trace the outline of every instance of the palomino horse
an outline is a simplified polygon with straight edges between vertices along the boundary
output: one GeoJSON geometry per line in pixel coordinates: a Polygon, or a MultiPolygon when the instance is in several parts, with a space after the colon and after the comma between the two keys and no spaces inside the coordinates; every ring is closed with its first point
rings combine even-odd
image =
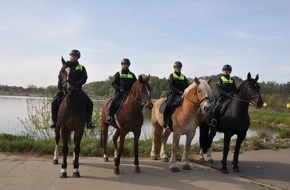
{"type": "MultiPolygon", "coordinates": [[[[116,122],[114,122],[113,126],[116,130],[113,136],[113,140],[115,152],[114,160],[115,164],[114,174],[120,174],[119,169],[120,162],[120,158],[124,148],[124,143],[125,137],[129,132],[133,132],[134,136],[134,146],[135,158],[134,162],[135,166],[135,172],[140,174],[139,161],[139,152],[138,147],[139,139],[141,132],[141,128],[144,120],[142,111],[144,106],[150,109],[152,108],[151,95],[151,88],[148,82],[151,75],[142,77],[141,74],[135,83],[134,83],[130,92],[126,99],[125,99],[119,114],[114,117],[116,122]],[[117,145],[117,141],[120,136],[119,146],[117,145]]],[[[108,129],[109,127],[105,122],[107,115],[107,110],[108,106],[111,101],[111,99],[104,104],[102,111],[102,118],[101,141],[101,145],[103,149],[104,161],[108,161],[107,150],[108,129]]]]}
{"type": "MultiPolygon", "coordinates": [[[[170,164],[170,168],[172,172],[178,172],[180,171],[176,163],[176,157],[177,151],[179,144],[180,137],[185,134],[186,138],[185,147],[182,158],[182,169],[190,169],[190,166],[188,162],[188,157],[192,140],[195,136],[195,132],[199,122],[198,111],[204,112],[206,110],[209,103],[209,99],[213,97],[213,93],[208,82],[206,80],[200,79],[195,78],[195,82],[190,85],[184,92],[184,96],[183,101],[181,106],[176,108],[175,112],[172,115],[173,141],[171,153],[170,164]]],[[[151,159],[156,160],[159,153],[160,157],[163,161],[168,161],[168,157],[165,153],[165,148],[167,140],[171,132],[170,127],[164,130],[162,126],[163,120],[163,114],[159,113],[159,108],[165,100],[165,98],[161,98],[155,102],[152,111],[151,121],[152,125],[152,140],[151,159]]]]}
{"type": "MultiPolygon", "coordinates": [[[[259,77],[257,74],[255,79],[252,79],[250,73],[247,74],[247,80],[243,81],[239,87],[235,97],[231,97],[232,99],[223,115],[222,114],[218,120],[217,132],[224,132],[224,145],[222,163],[222,173],[228,173],[227,164],[227,159],[231,137],[236,134],[237,136],[236,144],[232,163],[234,172],[241,172],[238,166],[239,160],[238,162],[240,147],[246,136],[247,131],[250,125],[250,120],[248,112],[249,105],[253,105],[257,108],[261,108],[263,104],[263,101],[259,91],[260,89],[259,85],[257,82],[259,77]]],[[[209,127],[205,126],[208,122],[205,121],[200,128],[201,138],[205,138],[200,141],[201,150],[200,153],[202,159],[204,154],[210,147],[214,137],[215,131],[213,128],[211,133],[209,133],[209,127]]],[[[203,117],[206,119],[207,116],[203,117]]]]}
{"type": "Polygon", "coordinates": [[[62,147],[63,159],[62,168],[60,174],[61,179],[67,177],[66,167],[67,169],[67,157],[69,148],[68,146],[71,132],[74,131],[74,164],[73,162],[74,168],[73,177],[80,177],[79,170],[78,171],[79,165],[79,161],[80,145],[84,130],[85,122],[86,124],[87,111],[84,100],[81,96],[80,89],[76,86],[77,82],[75,72],[71,71],[69,67],[67,67],[65,62],[66,61],[62,60],[63,64],[61,71],[60,71],[63,83],[63,87],[65,96],[61,103],[59,107],[58,115],[57,124],[55,131],[55,139],[56,143],[54,157],[54,164],[58,164],[58,148],[60,137],[62,137],[63,149],[62,147]]]}

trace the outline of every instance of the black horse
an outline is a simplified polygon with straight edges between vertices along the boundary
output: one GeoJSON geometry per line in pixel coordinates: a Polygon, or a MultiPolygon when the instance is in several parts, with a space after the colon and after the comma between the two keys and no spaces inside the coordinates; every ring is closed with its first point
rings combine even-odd
{"type": "MultiPolygon", "coordinates": [[[[260,89],[258,82],[259,77],[257,74],[255,79],[251,78],[251,74],[248,72],[247,80],[243,81],[239,87],[236,96],[232,97],[227,109],[223,114],[219,116],[217,128],[213,129],[209,127],[208,122],[210,115],[201,115],[200,120],[200,148],[201,146],[200,154],[202,159],[204,153],[208,153],[210,160],[208,161],[212,161],[210,155],[210,150],[211,144],[216,133],[216,131],[224,133],[224,145],[222,163],[222,173],[228,173],[227,164],[227,159],[231,138],[233,135],[237,135],[236,145],[235,147],[233,161],[233,172],[240,172],[238,165],[239,161],[238,160],[239,155],[240,147],[246,136],[247,131],[250,125],[250,120],[248,112],[249,105],[253,105],[257,108],[261,108],[263,104],[263,101],[259,91],[260,89]]],[[[207,113],[210,114],[210,112],[207,113]]]]}

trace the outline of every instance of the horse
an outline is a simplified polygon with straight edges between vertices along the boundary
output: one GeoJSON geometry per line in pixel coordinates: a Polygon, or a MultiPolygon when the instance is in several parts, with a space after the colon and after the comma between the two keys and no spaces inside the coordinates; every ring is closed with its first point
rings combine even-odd
{"type": "MultiPolygon", "coordinates": [[[[112,126],[116,129],[113,136],[114,152],[114,160],[115,164],[114,173],[116,174],[120,174],[119,168],[120,164],[120,158],[122,154],[124,147],[124,143],[125,137],[129,132],[133,132],[134,136],[134,157],[135,173],[140,173],[141,171],[139,165],[139,151],[138,147],[139,139],[141,133],[141,129],[144,120],[142,111],[144,106],[149,109],[153,108],[152,107],[151,94],[151,88],[148,82],[151,76],[143,76],[141,74],[133,85],[128,95],[124,101],[118,115],[114,114],[114,119],[115,121],[112,126]],[[118,137],[119,139],[120,137],[119,146],[117,144],[118,137]]],[[[101,131],[101,146],[103,149],[103,153],[104,161],[107,162],[109,161],[107,154],[107,147],[108,131],[109,125],[105,123],[108,112],[107,114],[107,109],[112,99],[108,99],[105,103],[102,108],[101,131]]]]}
{"type": "Polygon", "coordinates": [[[64,98],[61,103],[59,107],[57,123],[55,131],[55,139],[56,145],[55,147],[53,163],[58,165],[58,158],[59,154],[58,149],[60,138],[61,136],[63,145],[62,149],[63,157],[62,168],[60,174],[60,178],[67,178],[67,173],[66,169],[67,167],[67,157],[69,149],[68,145],[69,143],[70,135],[73,130],[74,134],[74,158],[73,165],[74,169],[73,173],[73,177],[77,178],[80,177],[79,168],[79,161],[80,145],[84,131],[86,121],[87,111],[84,100],[81,95],[81,90],[77,85],[77,80],[74,71],[71,71],[69,67],[66,66],[66,62],[62,59],[63,66],[60,72],[61,77],[63,82],[62,85],[64,94],[64,98]]]}
{"type": "Polygon", "coordinates": [[[165,98],[158,99],[154,104],[152,111],[151,119],[152,129],[152,144],[151,151],[150,155],[152,160],[157,160],[159,153],[161,160],[168,163],[168,158],[165,152],[165,148],[168,137],[173,131],[173,141],[171,153],[170,164],[170,170],[173,172],[178,172],[180,171],[176,162],[176,156],[178,148],[181,135],[186,135],[186,139],[185,146],[182,158],[182,169],[187,170],[191,169],[188,161],[188,157],[190,149],[191,142],[195,135],[196,130],[199,122],[198,111],[205,112],[209,104],[209,100],[213,97],[213,93],[211,88],[209,84],[211,82],[203,79],[197,79],[195,76],[194,82],[185,89],[182,102],[180,106],[176,108],[176,109],[172,115],[172,131],[168,126],[165,130],[162,126],[163,120],[163,114],[159,111],[161,106],[165,102],[165,98]]]}
{"type": "MultiPolygon", "coordinates": [[[[202,123],[200,127],[200,156],[203,161],[203,154],[207,152],[210,148],[212,142],[215,135],[216,131],[224,133],[224,139],[223,156],[221,161],[222,165],[221,171],[226,174],[229,173],[227,167],[227,159],[231,138],[233,135],[237,135],[236,143],[234,152],[233,161],[233,171],[238,173],[241,172],[238,165],[239,161],[239,154],[241,145],[245,138],[250,125],[250,120],[248,112],[249,105],[254,105],[257,109],[262,108],[263,104],[262,98],[260,94],[260,87],[258,83],[259,75],[257,74],[255,79],[251,78],[251,75],[249,71],[246,80],[241,83],[237,91],[236,96],[231,97],[230,96],[231,100],[226,110],[223,114],[219,116],[217,128],[213,129],[208,126],[208,118],[210,118],[210,112],[206,113],[203,116],[202,123]],[[209,134],[209,129],[211,131],[209,134]]],[[[210,150],[208,155],[211,159],[210,150]]]]}

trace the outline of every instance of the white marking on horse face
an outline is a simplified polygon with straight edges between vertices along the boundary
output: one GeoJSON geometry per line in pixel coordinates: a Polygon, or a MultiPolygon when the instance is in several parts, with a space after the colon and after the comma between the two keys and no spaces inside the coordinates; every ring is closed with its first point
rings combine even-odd
{"type": "Polygon", "coordinates": [[[65,70],[67,74],[67,81],[69,79],[70,69],[69,67],[66,67],[65,70]]]}

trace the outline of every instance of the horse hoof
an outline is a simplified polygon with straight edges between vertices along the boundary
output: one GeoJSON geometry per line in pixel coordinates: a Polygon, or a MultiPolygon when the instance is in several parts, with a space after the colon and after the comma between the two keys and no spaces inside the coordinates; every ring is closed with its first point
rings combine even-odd
{"type": "Polygon", "coordinates": [[[78,172],[73,172],[73,177],[75,178],[79,178],[80,177],[80,173],[78,172]]]}
{"type": "Polygon", "coordinates": [[[170,168],[170,171],[173,172],[180,172],[179,168],[177,167],[173,167],[175,168],[170,168]]]}
{"type": "Polygon", "coordinates": [[[138,166],[136,166],[135,169],[135,173],[141,173],[140,167],[138,166]]]}
{"type": "Polygon", "coordinates": [[[56,165],[58,164],[58,160],[56,159],[57,160],[53,160],[53,164],[56,165]]]}
{"type": "Polygon", "coordinates": [[[182,165],[182,169],[185,170],[191,170],[191,169],[190,165],[182,165]]]}
{"type": "Polygon", "coordinates": [[[240,173],[241,172],[239,168],[240,167],[235,166],[237,167],[233,167],[233,171],[236,173],[240,173]]]}
{"type": "Polygon", "coordinates": [[[103,160],[104,158],[104,162],[109,162],[109,161],[108,157],[104,157],[103,160]]]}
{"type": "Polygon", "coordinates": [[[213,159],[209,159],[208,162],[209,163],[213,163],[213,159]]]}
{"type": "Polygon", "coordinates": [[[157,156],[151,156],[151,160],[157,160],[157,156]]]}
{"type": "Polygon", "coordinates": [[[165,162],[169,162],[169,160],[166,156],[166,158],[162,158],[162,161],[165,162]]]}
{"type": "Polygon", "coordinates": [[[227,168],[225,167],[224,166],[221,170],[223,174],[228,174],[229,173],[227,168]]]}
{"type": "Polygon", "coordinates": [[[114,170],[114,174],[120,174],[119,168],[115,168],[114,170]]]}
{"type": "Polygon", "coordinates": [[[204,158],[200,158],[200,161],[205,161],[205,159],[204,158]]]}
{"type": "Polygon", "coordinates": [[[67,178],[67,173],[65,172],[61,172],[59,176],[61,178],[67,178]]]}

